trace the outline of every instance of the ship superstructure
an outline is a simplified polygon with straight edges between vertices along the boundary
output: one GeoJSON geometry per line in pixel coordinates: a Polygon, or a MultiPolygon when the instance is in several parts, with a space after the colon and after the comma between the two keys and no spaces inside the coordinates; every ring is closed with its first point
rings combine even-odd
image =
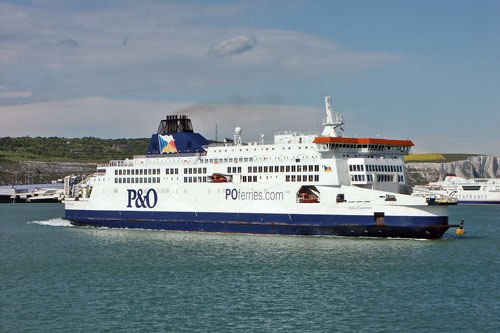
{"type": "Polygon", "coordinates": [[[194,132],[190,119],[183,115],[172,115],[161,121],[157,133],[153,134],[146,155],[99,165],[96,174],[78,185],[78,197],[66,200],[66,218],[78,225],[193,231],[280,234],[439,238],[449,228],[447,207],[443,205],[431,205],[426,199],[409,195],[403,156],[409,153],[413,143],[408,140],[391,140],[376,138],[350,138],[342,136],[344,121],[340,114],[334,113],[330,96],[325,96],[326,118],[322,135],[312,135],[289,131],[275,133],[274,143],[256,142],[242,143],[240,127],[236,128],[234,143],[210,143],[202,135],[194,132]]]}

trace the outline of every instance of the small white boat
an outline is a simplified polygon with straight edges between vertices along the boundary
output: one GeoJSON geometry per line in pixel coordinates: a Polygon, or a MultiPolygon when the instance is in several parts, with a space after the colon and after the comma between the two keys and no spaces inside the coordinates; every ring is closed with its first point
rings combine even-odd
{"type": "Polygon", "coordinates": [[[38,202],[61,202],[64,197],[64,190],[62,189],[48,188],[41,188],[43,189],[38,189],[34,191],[31,195],[27,197],[26,202],[31,202],[33,203],[38,202]]]}

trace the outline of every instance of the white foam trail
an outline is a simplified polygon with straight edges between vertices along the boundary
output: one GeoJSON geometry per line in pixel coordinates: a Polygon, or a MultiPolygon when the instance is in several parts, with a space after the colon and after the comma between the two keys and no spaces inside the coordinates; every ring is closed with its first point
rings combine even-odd
{"type": "Polygon", "coordinates": [[[30,223],[42,225],[60,227],[70,227],[72,226],[70,222],[61,218],[53,218],[53,219],[41,221],[32,221],[27,223],[30,223]]]}

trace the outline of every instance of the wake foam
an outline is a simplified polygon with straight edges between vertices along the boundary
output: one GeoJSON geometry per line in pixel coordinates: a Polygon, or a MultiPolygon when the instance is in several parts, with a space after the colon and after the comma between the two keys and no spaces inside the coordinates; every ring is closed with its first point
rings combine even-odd
{"type": "Polygon", "coordinates": [[[70,227],[72,226],[70,222],[61,218],[54,218],[52,219],[40,221],[32,221],[27,223],[36,224],[49,226],[60,227],[70,227]]]}

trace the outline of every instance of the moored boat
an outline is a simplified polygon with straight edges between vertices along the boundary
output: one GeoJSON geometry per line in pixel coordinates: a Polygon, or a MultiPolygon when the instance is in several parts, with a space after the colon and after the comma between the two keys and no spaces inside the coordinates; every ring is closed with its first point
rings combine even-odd
{"type": "Polygon", "coordinates": [[[447,175],[443,181],[433,182],[427,185],[418,185],[414,187],[412,195],[426,197],[437,197],[460,204],[500,204],[500,179],[488,178],[476,178],[468,179],[451,175],[447,175]]]}

